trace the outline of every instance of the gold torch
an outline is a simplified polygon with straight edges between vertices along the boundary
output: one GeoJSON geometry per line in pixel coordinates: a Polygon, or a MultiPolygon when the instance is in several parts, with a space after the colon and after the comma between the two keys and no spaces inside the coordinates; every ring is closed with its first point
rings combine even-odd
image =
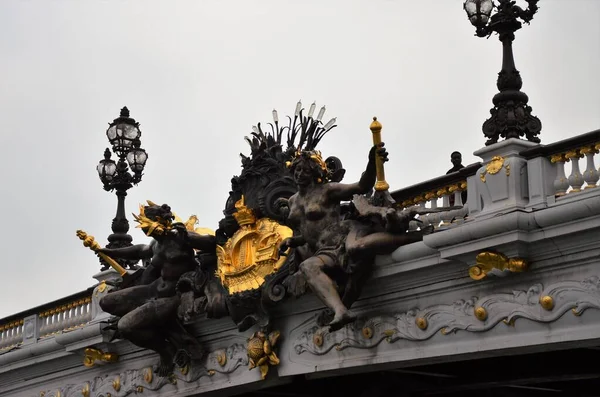
{"type": "MultiPolygon", "coordinates": [[[[385,179],[384,165],[383,161],[379,155],[376,155],[376,175],[375,192],[371,199],[371,204],[379,206],[389,207],[395,204],[395,200],[391,196],[389,192],[389,185],[385,179]]],[[[382,141],[381,136],[382,125],[377,119],[377,117],[373,117],[373,121],[370,126],[370,129],[372,133],[373,144],[378,148],[382,141]]]]}

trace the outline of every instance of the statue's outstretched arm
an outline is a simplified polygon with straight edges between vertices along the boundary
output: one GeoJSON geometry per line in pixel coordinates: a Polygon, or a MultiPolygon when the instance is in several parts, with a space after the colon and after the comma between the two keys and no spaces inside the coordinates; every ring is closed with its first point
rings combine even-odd
{"type": "Polygon", "coordinates": [[[209,235],[201,235],[197,233],[192,231],[187,231],[187,238],[189,243],[192,248],[205,252],[214,252],[216,249],[216,240],[215,236],[209,235]]]}
{"type": "Polygon", "coordinates": [[[331,199],[335,201],[350,201],[355,194],[366,194],[372,189],[376,181],[376,155],[380,156],[383,162],[388,161],[387,152],[383,147],[383,143],[381,143],[379,147],[375,146],[372,147],[369,153],[369,159],[365,170],[361,176],[360,180],[356,183],[351,184],[333,183],[328,184],[328,194],[331,199]]]}
{"type": "Polygon", "coordinates": [[[153,253],[152,249],[150,245],[142,244],[141,244],[131,246],[127,247],[110,249],[112,248],[103,248],[99,250],[108,256],[112,257],[124,259],[144,259],[151,258],[153,253]]]}

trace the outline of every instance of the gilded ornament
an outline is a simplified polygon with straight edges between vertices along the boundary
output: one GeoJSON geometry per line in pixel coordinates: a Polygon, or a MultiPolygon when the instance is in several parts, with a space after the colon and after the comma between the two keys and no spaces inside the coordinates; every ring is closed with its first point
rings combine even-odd
{"type": "Polygon", "coordinates": [[[313,344],[318,347],[320,347],[323,345],[324,339],[323,341],[323,336],[321,332],[318,332],[313,335],[313,344]]]}
{"type": "Polygon", "coordinates": [[[115,353],[104,352],[98,349],[94,348],[86,348],[84,351],[84,355],[83,362],[84,366],[89,367],[93,367],[97,361],[109,363],[113,363],[118,361],[119,356],[115,353]]]}
{"type": "Polygon", "coordinates": [[[89,397],[90,395],[90,384],[86,382],[82,388],[82,390],[81,392],[83,397],[89,397]]]}
{"type": "Polygon", "coordinates": [[[189,368],[190,370],[189,364],[186,364],[186,365],[182,367],[179,369],[182,375],[186,376],[189,372],[189,368]]]}
{"type": "Polygon", "coordinates": [[[540,303],[541,305],[544,309],[549,311],[553,309],[554,307],[554,301],[552,297],[547,295],[540,298],[540,303]]]}
{"type": "Polygon", "coordinates": [[[555,154],[550,157],[551,164],[552,163],[565,162],[566,160],[565,155],[561,153],[559,154],[555,154]]]}
{"type": "Polygon", "coordinates": [[[103,280],[98,286],[97,292],[99,293],[103,293],[106,290],[107,286],[106,281],[103,280]]]}
{"type": "Polygon", "coordinates": [[[374,333],[372,328],[368,326],[366,326],[362,328],[362,333],[363,337],[367,339],[371,339],[372,338],[374,333]]]}
{"type": "MultiPolygon", "coordinates": [[[[379,192],[382,191],[386,191],[389,189],[389,185],[385,179],[384,163],[378,155],[376,158],[376,181],[374,187],[375,190],[379,192]]],[[[382,127],[381,123],[377,119],[377,117],[373,117],[373,120],[369,127],[372,133],[372,139],[374,147],[382,143],[381,134],[382,127]]]]}
{"type": "Polygon", "coordinates": [[[221,367],[224,367],[226,365],[227,361],[227,357],[225,351],[221,350],[220,350],[216,352],[216,356],[217,362],[221,367]]]}
{"type": "MultiPolygon", "coordinates": [[[[153,220],[149,218],[145,215],[145,205],[140,203],[139,208],[139,214],[132,214],[134,218],[135,222],[137,222],[136,228],[146,229],[146,235],[151,236],[152,234],[159,235],[164,234],[173,228],[171,219],[163,219],[153,220]]],[[[149,206],[156,206],[156,204],[149,200],[146,201],[149,206]]]]}
{"type": "Polygon", "coordinates": [[[385,336],[389,338],[390,337],[394,335],[395,334],[395,330],[391,329],[386,329],[388,330],[384,330],[383,333],[385,336]]]}
{"type": "MultiPolygon", "coordinates": [[[[77,230],[76,233],[77,237],[83,242],[84,247],[88,247],[93,251],[114,269],[118,272],[120,276],[124,276],[127,272],[120,264],[113,259],[107,255],[99,251],[101,248],[99,244],[95,239],[94,236],[89,235],[85,232],[81,230],[77,230]]],[[[84,301],[84,303],[88,303],[87,298],[84,301]]],[[[51,310],[51,314],[53,314],[51,310]]]]}
{"type": "Polygon", "coordinates": [[[217,273],[223,285],[232,294],[259,288],[264,282],[266,277],[280,269],[288,257],[279,255],[279,245],[284,239],[292,237],[293,233],[291,229],[267,218],[256,219],[253,211],[244,205],[244,196],[235,205],[237,210],[233,215],[240,226],[233,236],[222,246],[217,246],[218,268],[217,273]]]}
{"type": "Polygon", "coordinates": [[[118,392],[121,388],[121,383],[120,376],[118,376],[113,380],[112,385],[114,390],[118,392]]]}
{"type": "Polygon", "coordinates": [[[153,379],[153,373],[152,368],[146,368],[143,372],[143,377],[145,382],[149,384],[151,384],[153,379]]]}
{"type": "Polygon", "coordinates": [[[418,317],[415,321],[416,324],[419,329],[424,330],[428,327],[428,320],[422,317],[418,317]]]}
{"type": "Polygon", "coordinates": [[[273,331],[268,336],[263,332],[256,332],[248,339],[247,348],[247,352],[249,360],[249,370],[258,367],[260,371],[263,381],[266,377],[270,365],[273,366],[279,365],[280,361],[273,349],[277,342],[280,335],[280,331],[273,331]]]}
{"type": "Polygon", "coordinates": [[[214,370],[208,370],[207,372],[208,376],[212,376],[216,374],[216,371],[214,370]]]}
{"type": "MultiPolygon", "coordinates": [[[[480,178],[482,182],[486,183],[486,174],[494,175],[498,173],[504,166],[505,159],[500,156],[494,156],[486,166],[486,169],[480,174],[480,178]]],[[[510,166],[506,164],[506,170],[507,176],[510,175],[510,166]]]]}
{"type": "Polygon", "coordinates": [[[168,375],[167,379],[170,384],[175,385],[177,384],[177,377],[172,373],[168,375]]]}
{"type": "Polygon", "coordinates": [[[144,387],[142,386],[137,386],[136,391],[138,393],[143,393],[144,389],[144,387]]]}
{"type": "Polygon", "coordinates": [[[568,161],[569,160],[573,158],[579,158],[583,157],[583,156],[578,149],[574,149],[576,150],[572,150],[565,153],[565,157],[568,161]]]}
{"type": "Polygon", "coordinates": [[[504,164],[504,158],[500,156],[494,156],[490,162],[486,165],[486,172],[489,174],[493,175],[499,172],[502,168],[504,164]]]}
{"type": "Polygon", "coordinates": [[[487,318],[488,314],[485,308],[484,308],[480,306],[474,310],[475,317],[479,320],[484,322],[487,318]]]}
{"type": "Polygon", "coordinates": [[[504,255],[500,253],[489,251],[484,251],[477,255],[476,260],[476,264],[469,269],[469,274],[472,279],[476,280],[480,280],[484,278],[494,269],[502,271],[507,270],[511,272],[522,272],[527,270],[528,265],[527,261],[521,258],[508,258],[504,255]]]}
{"type": "Polygon", "coordinates": [[[598,148],[594,147],[593,145],[584,147],[578,150],[583,155],[592,154],[596,154],[598,153],[600,148],[600,144],[598,144],[598,148]]]}

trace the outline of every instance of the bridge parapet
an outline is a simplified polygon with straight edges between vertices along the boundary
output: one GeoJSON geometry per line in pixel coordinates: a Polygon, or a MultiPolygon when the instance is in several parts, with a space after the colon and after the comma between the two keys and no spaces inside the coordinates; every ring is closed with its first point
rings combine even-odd
{"type": "MultiPolygon", "coordinates": [[[[152,368],[156,360],[154,354],[117,338],[105,328],[108,315],[100,310],[97,301],[111,289],[104,281],[87,290],[0,321],[0,396],[19,395],[44,396],[122,396],[141,392],[184,396],[219,390],[224,395],[236,393],[237,387],[260,388],[286,382],[296,375],[321,376],[496,355],[517,351],[524,353],[575,346],[597,346],[600,342],[600,273],[596,270],[600,253],[600,192],[596,167],[600,130],[546,146],[510,139],[475,152],[483,160],[460,171],[391,193],[402,209],[417,205],[427,208],[461,206],[465,189],[468,195],[465,205],[449,211],[423,216],[411,228],[433,225],[436,229],[420,241],[399,248],[390,255],[378,257],[373,276],[354,307],[360,320],[334,333],[314,323],[323,305],[312,295],[281,303],[274,312],[273,324],[281,333],[281,341],[275,348],[281,362],[263,381],[258,371],[241,371],[249,365],[246,343],[253,331],[239,332],[228,319],[202,319],[193,323],[194,334],[208,351],[201,362],[176,371],[168,377],[157,377],[152,368]],[[577,162],[585,156],[586,168],[582,174],[577,162]]],[[[116,273],[109,271],[97,276],[101,281],[116,273]]]]}

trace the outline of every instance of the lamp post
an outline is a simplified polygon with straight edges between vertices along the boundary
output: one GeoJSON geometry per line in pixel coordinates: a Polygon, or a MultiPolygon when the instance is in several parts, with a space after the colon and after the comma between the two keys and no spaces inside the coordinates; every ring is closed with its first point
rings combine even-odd
{"type": "Polygon", "coordinates": [[[526,0],[528,7],[525,11],[512,0],[498,0],[498,6],[494,4],[493,0],[465,0],[464,8],[470,21],[476,28],[476,37],[488,37],[495,32],[499,34],[499,38],[503,46],[503,53],[502,68],[498,75],[497,86],[500,92],[493,97],[494,108],[490,109],[491,117],[484,122],[482,128],[484,135],[488,138],[486,145],[496,143],[500,137],[508,139],[525,137],[528,141],[539,143],[540,139],[536,136],[541,132],[541,121],[535,116],[531,115],[532,108],[528,104],[528,96],[520,90],[522,86],[522,80],[520,74],[515,65],[512,48],[512,43],[515,37],[514,33],[522,27],[522,22],[529,24],[538,9],[537,4],[538,0],[526,0]],[[497,10],[495,14],[491,15],[494,8],[497,10]]]}
{"type": "MultiPolygon", "coordinates": [[[[116,215],[112,222],[112,233],[108,238],[107,248],[120,248],[132,245],[132,237],[127,233],[129,229],[129,223],[125,215],[125,198],[129,189],[141,181],[145,164],[148,156],[145,150],[141,148],[139,123],[130,117],[128,107],[123,107],[120,112],[120,116],[110,123],[106,134],[114,152],[118,159],[116,163],[111,158],[112,154],[110,149],[106,148],[103,159],[98,163],[97,170],[100,178],[106,191],[115,191],[118,200],[116,215]]],[[[138,261],[118,260],[123,267],[133,268],[138,261]]],[[[103,270],[108,269],[108,264],[101,260],[103,270]]]]}

